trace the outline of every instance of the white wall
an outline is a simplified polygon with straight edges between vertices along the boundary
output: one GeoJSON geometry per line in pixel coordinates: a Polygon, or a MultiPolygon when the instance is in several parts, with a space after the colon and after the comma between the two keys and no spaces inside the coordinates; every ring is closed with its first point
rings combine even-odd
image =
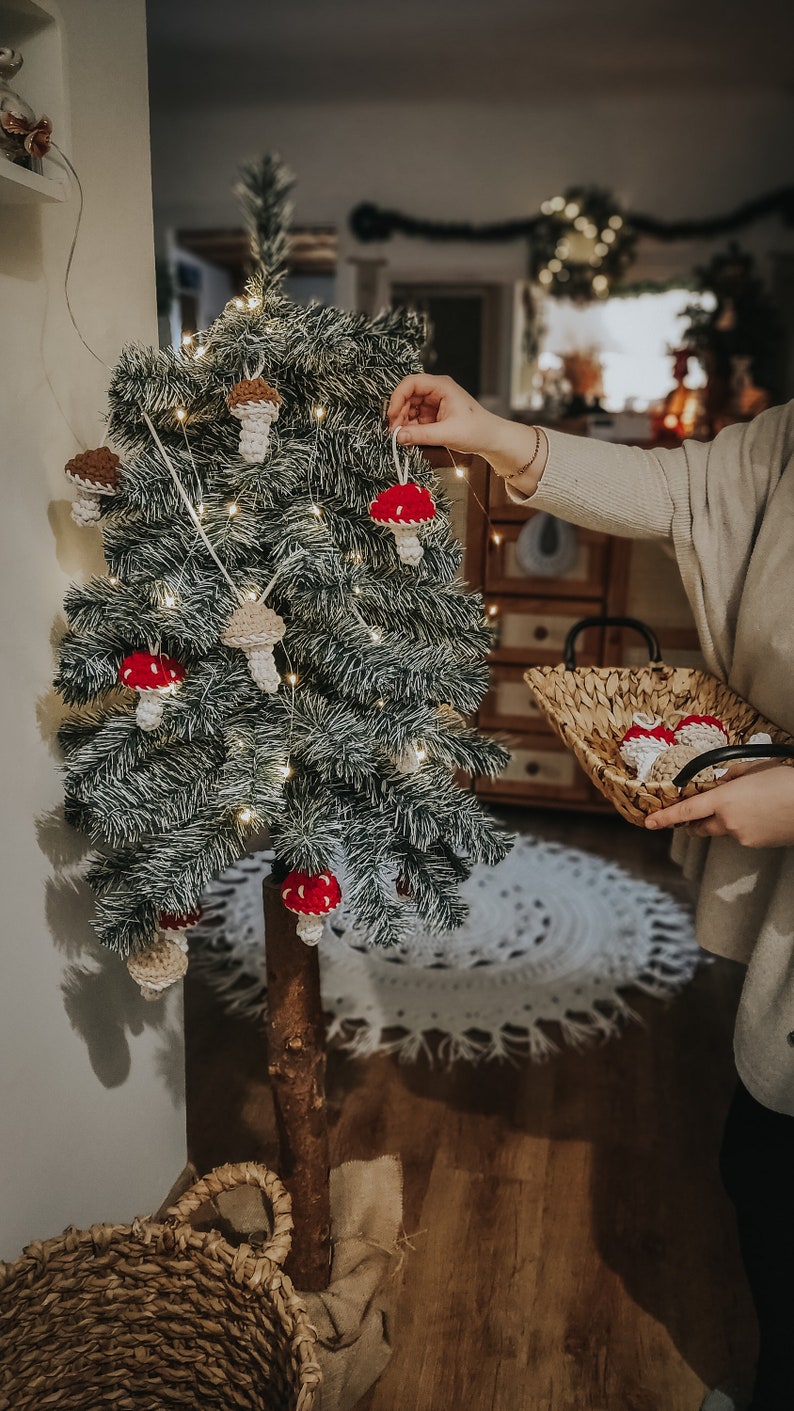
{"type": "MultiPolygon", "coordinates": [[[[81,345],[67,318],[63,279],[78,208],[73,198],[64,204],[0,206],[0,398],[3,499],[0,575],[5,663],[0,738],[3,760],[0,826],[3,914],[2,983],[0,987],[0,1258],[14,1256],[25,1241],[57,1232],[66,1224],[125,1218],[157,1207],[185,1164],[182,1018],[178,995],[162,1008],[141,1001],[121,962],[97,946],[88,922],[90,900],[73,872],[83,843],[56,817],[61,795],[53,737],[60,710],[52,691],[53,632],[69,580],[103,570],[99,534],[72,525],[63,465],[77,450],[100,444],[107,372],[81,345]]],[[[62,21],[66,107],[56,89],[35,98],[55,120],[56,134],[82,177],[86,205],[71,285],[72,302],[87,338],[109,364],[127,339],[156,340],[143,0],[67,0],[62,21]]]]}

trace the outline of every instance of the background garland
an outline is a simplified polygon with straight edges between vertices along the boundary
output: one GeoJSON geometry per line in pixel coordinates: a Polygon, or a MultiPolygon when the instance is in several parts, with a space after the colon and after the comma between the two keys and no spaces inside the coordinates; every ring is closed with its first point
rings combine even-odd
{"type": "MultiPolygon", "coordinates": [[[[435,240],[501,242],[532,236],[545,217],[542,211],[535,216],[481,225],[465,222],[451,222],[420,219],[364,202],[354,208],[349,218],[350,230],[361,242],[385,241],[396,233],[435,240]]],[[[625,220],[635,234],[666,241],[696,238],[710,238],[735,233],[758,220],[778,214],[788,226],[794,225],[794,186],[788,186],[745,203],[727,215],[695,220],[664,221],[641,213],[626,213],[625,220]]]]}

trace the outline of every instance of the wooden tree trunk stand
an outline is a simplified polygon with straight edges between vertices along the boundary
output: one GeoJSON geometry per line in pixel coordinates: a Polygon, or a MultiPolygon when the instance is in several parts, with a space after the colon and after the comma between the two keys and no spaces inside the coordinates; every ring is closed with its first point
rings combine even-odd
{"type": "Polygon", "coordinates": [[[269,1066],[280,1145],[280,1174],[292,1197],[295,1228],[286,1270],[299,1290],[316,1291],[327,1288],[330,1261],[329,1154],[325,1084],[326,1052],[320,993],[318,947],[307,946],[296,934],[296,918],[283,906],[279,886],[267,880],[263,888],[265,923],[268,1014],[269,1066]]]}

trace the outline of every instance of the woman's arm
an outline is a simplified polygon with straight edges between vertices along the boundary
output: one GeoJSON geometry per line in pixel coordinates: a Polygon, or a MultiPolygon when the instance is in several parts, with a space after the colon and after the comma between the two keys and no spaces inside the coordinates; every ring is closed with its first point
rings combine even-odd
{"type": "Polygon", "coordinates": [[[669,477],[678,484],[682,502],[688,511],[687,470],[683,450],[658,453],[535,428],[500,417],[485,410],[450,378],[420,374],[405,378],[393,392],[388,411],[390,428],[400,427],[398,439],[404,445],[438,445],[483,456],[506,483],[511,497],[520,501],[531,496],[532,506],[586,527],[635,538],[670,539],[676,510],[669,477]],[[668,458],[666,466],[659,459],[661,454],[668,458]]]}

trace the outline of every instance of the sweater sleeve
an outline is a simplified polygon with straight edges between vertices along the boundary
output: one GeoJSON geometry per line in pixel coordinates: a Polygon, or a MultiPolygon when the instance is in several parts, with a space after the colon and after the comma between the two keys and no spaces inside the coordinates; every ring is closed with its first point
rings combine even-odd
{"type": "Polygon", "coordinates": [[[731,656],[738,604],[759,527],[782,474],[794,457],[794,401],[765,411],[751,422],[726,427],[712,442],[686,441],[680,448],[650,450],[611,444],[549,431],[549,457],[536,492],[528,498],[509,491],[512,498],[582,526],[622,536],[672,542],[685,587],[696,619],[704,651],[712,669],[724,674],[731,656]]]}

